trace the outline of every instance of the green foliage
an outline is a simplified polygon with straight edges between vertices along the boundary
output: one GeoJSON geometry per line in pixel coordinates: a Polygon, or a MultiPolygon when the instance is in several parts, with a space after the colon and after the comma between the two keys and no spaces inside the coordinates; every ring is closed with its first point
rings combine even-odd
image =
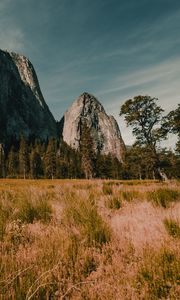
{"type": "Polygon", "coordinates": [[[175,220],[171,218],[165,218],[164,220],[164,224],[166,229],[169,234],[170,235],[175,238],[180,238],[180,225],[178,221],[179,220],[175,220]]]}
{"type": "Polygon", "coordinates": [[[127,179],[140,179],[138,180],[145,179],[154,179],[156,166],[157,164],[157,158],[154,152],[155,151],[152,151],[151,147],[145,146],[141,147],[136,145],[127,150],[127,152],[125,158],[125,163],[124,170],[125,176],[123,176],[127,179]]]}
{"type": "Polygon", "coordinates": [[[169,189],[165,188],[161,188],[156,190],[148,192],[147,197],[148,195],[148,200],[152,202],[154,205],[163,207],[164,208],[168,208],[172,202],[174,202],[180,200],[180,192],[177,190],[169,189]]]}
{"type": "Polygon", "coordinates": [[[125,115],[125,120],[128,126],[132,126],[133,130],[133,134],[136,136],[138,144],[144,144],[151,147],[153,149],[158,141],[165,138],[165,132],[160,128],[162,127],[157,128],[157,126],[160,122],[162,118],[162,114],[163,110],[161,107],[156,104],[157,98],[152,98],[149,96],[144,96],[138,95],[140,96],[136,96],[132,99],[127,100],[121,107],[120,115],[125,115]]]}
{"type": "Polygon", "coordinates": [[[171,132],[178,135],[178,141],[176,145],[176,150],[179,155],[180,153],[180,104],[178,104],[178,108],[170,112],[166,117],[163,123],[164,128],[169,132],[171,132]]]}

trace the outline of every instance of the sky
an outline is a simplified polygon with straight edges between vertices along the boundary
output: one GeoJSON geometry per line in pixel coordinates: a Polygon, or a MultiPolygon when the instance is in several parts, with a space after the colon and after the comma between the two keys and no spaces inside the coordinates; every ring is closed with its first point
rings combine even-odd
{"type": "MultiPolygon", "coordinates": [[[[85,91],[94,94],[103,105],[107,113],[113,115],[118,122],[125,143],[131,145],[134,139],[131,133],[131,129],[126,127],[123,117],[119,117],[120,106],[127,100],[137,95],[148,95],[158,98],[158,104],[164,108],[166,113],[176,108],[180,100],[180,0],[174,0],[37,0],[0,0],[0,49],[17,52],[28,57],[34,66],[39,80],[42,92],[47,103],[56,120],[60,120],[63,114],[77,97],[85,91]]],[[[171,136],[165,145],[172,148],[176,138],[171,136]]]]}

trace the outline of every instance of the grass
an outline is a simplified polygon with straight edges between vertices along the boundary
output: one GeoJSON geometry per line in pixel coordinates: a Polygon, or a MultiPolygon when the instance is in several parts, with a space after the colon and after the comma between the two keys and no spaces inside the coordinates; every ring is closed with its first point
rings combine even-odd
{"type": "Polygon", "coordinates": [[[179,221],[171,218],[165,218],[164,220],[164,224],[166,229],[170,236],[174,237],[175,238],[180,238],[180,225],[179,221]]]}
{"type": "Polygon", "coordinates": [[[180,200],[180,191],[178,190],[171,189],[167,188],[161,188],[156,190],[148,192],[148,200],[151,201],[154,205],[163,207],[164,208],[169,208],[172,203],[177,201],[180,200]]]}
{"type": "Polygon", "coordinates": [[[149,297],[148,299],[176,299],[177,286],[180,284],[180,259],[179,254],[180,253],[176,254],[171,250],[167,248],[162,248],[158,253],[153,250],[149,257],[148,262],[146,253],[145,261],[140,269],[138,273],[137,280],[141,291],[141,288],[145,289],[144,293],[149,297]],[[151,263],[150,259],[151,257],[151,263]]]}
{"type": "Polygon", "coordinates": [[[122,207],[122,201],[120,197],[116,196],[110,196],[110,198],[109,196],[105,202],[107,208],[110,209],[118,210],[119,209],[122,207]]]}
{"type": "Polygon", "coordinates": [[[82,180],[0,180],[0,299],[34,300],[39,299],[67,299],[71,300],[86,299],[90,300],[98,299],[102,300],[115,299],[178,299],[180,283],[180,247],[178,213],[178,195],[179,182],[166,185],[151,181],[143,183],[118,181],[82,180]],[[169,191],[165,193],[166,199],[155,204],[151,193],[156,192],[156,198],[164,189],[169,191]],[[161,209],[165,202],[166,211],[161,209]],[[177,218],[171,218],[176,212],[177,218]]]}
{"type": "Polygon", "coordinates": [[[106,182],[104,183],[103,184],[103,188],[102,188],[104,195],[112,195],[113,194],[113,190],[112,185],[110,185],[106,182]]]}
{"type": "Polygon", "coordinates": [[[67,204],[67,206],[64,212],[64,219],[66,223],[68,219],[68,222],[71,224],[71,228],[73,226],[79,230],[83,240],[87,243],[88,246],[94,246],[101,245],[110,241],[110,229],[107,224],[103,221],[102,217],[98,214],[97,208],[95,202],[92,198],[92,196],[86,199],[80,198],[77,201],[73,194],[69,200],[67,204]]]}

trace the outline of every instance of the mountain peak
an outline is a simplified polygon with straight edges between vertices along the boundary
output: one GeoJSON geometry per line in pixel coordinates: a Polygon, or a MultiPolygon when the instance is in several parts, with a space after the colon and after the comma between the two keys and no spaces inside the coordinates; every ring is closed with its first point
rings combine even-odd
{"type": "Polygon", "coordinates": [[[16,53],[0,50],[0,66],[1,64],[0,73],[0,105],[1,109],[0,122],[0,126],[1,130],[0,135],[0,142],[4,142],[9,140],[13,136],[19,137],[21,134],[27,137],[31,135],[43,139],[52,136],[57,136],[56,127],[56,123],[42,95],[36,73],[30,61],[24,55],[20,55],[16,53]]]}
{"type": "Polygon", "coordinates": [[[111,116],[107,115],[102,104],[98,101],[96,97],[91,94],[84,92],[75,100],[67,111],[64,115],[63,119],[63,123],[62,135],[63,139],[67,144],[76,149],[79,149],[80,146],[81,136],[83,129],[83,125],[85,122],[90,129],[91,133],[94,143],[94,149],[97,153],[106,154],[106,155],[110,153],[112,156],[117,157],[119,161],[123,160],[123,155],[125,148],[118,125],[115,119],[111,116]]]}

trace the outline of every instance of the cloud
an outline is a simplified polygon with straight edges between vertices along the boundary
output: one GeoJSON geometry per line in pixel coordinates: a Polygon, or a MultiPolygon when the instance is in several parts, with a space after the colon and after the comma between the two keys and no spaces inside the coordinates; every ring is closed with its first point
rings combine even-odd
{"type": "MultiPolygon", "coordinates": [[[[134,93],[139,91],[139,93],[148,94],[150,91],[152,94],[152,96],[162,98],[161,100],[165,99],[165,103],[167,110],[173,104],[172,97],[176,100],[174,103],[176,106],[177,98],[180,93],[179,83],[180,73],[180,57],[170,60],[165,61],[162,63],[156,64],[148,68],[144,68],[130,73],[125,75],[115,77],[112,81],[106,82],[106,87],[97,93],[101,96],[105,96],[106,94],[111,95],[118,93],[120,100],[121,95],[130,97],[135,96],[134,93]],[[168,99],[171,95],[171,101],[168,102],[168,99]]],[[[113,103],[116,104],[117,100],[113,103]]]]}
{"type": "Polygon", "coordinates": [[[14,29],[9,28],[5,28],[5,30],[2,26],[0,29],[0,42],[1,48],[6,49],[10,51],[23,51],[24,49],[24,36],[22,31],[18,28],[12,28],[14,29]]]}
{"type": "Polygon", "coordinates": [[[23,51],[24,49],[24,34],[22,30],[8,14],[8,10],[11,4],[12,0],[1,0],[0,5],[0,45],[1,49],[6,49],[10,51],[23,51]]]}
{"type": "Polygon", "coordinates": [[[12,0],[1,0],[0,5],[0,14],[3,10],[4,12],[4,9],[6,9],[12,0]]]}
{"type": "MultiPolygon", "coordinates": [[[[134,141],[131,128],[127,128],[125,123],[122,117],[120,119],[119,115],[120,107],[127,99],[132,98],[137,95],[149,95],[155,97],[159,99],[159,105],[165,109],[165,114],[172,110],[176,108],[178,103],[180,103],[180,87],[179,83],[180,73],[180,56],[170,60],[167,60],[162,63],[156,64],[148,68],[143,68],[128,74],[116,77],[108,82],[106,84],[101,90],[97,91],[97,95],[100,99],[104,99],[104,105],[108,113],[113,114],[118,121],[125,143],[131,145],[134,141]]],[[[176,140],[176,136],[172,136],[162,145],[169,147],[174,147],[176,140]]]]}

